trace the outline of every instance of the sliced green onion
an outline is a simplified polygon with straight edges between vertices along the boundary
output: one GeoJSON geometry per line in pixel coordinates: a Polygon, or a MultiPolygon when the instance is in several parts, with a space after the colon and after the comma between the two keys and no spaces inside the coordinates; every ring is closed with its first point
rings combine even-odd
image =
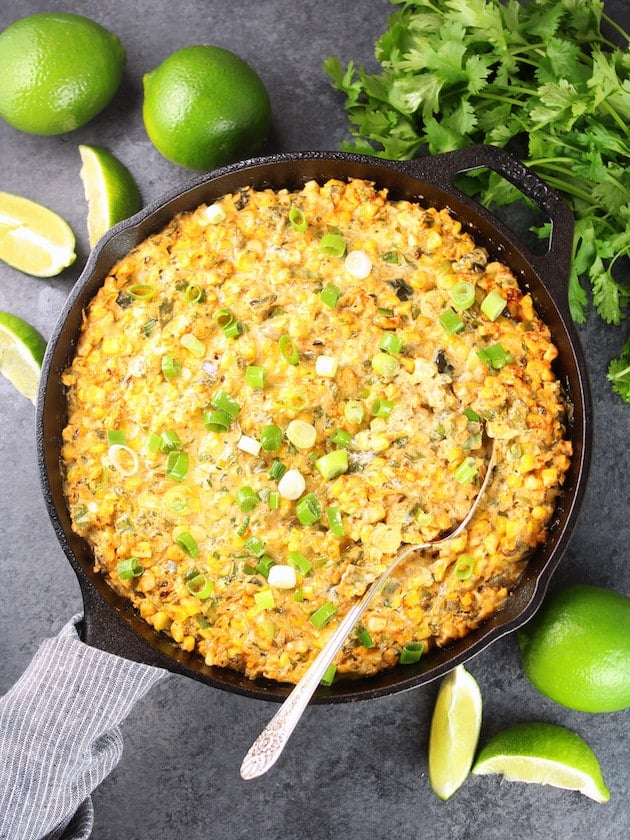
{"type": "Polygon", "coordinates": [[[326,255],[328,256],[340,258],[344,256],[346,249],[346,245],[342,235],[331,233],[323,236],[320,241],[319,246],[320,250],[326,255]]]}
{"type": "Polygon", "coordinates": [[[469,421],[474,422],[481,423],[481,418],[479,414],[471,408],[467,408],[464,410],[464,414],[469,421]]]}
{"type": "Polygon", "coordinates": [[[391,379],[398,373],[400,366],[399,361],[393,356],[385,352],[379,352],[371,359],[371,366],[375,373],[384,378],[391,379]]]}
{"type": "Polygon", "coordinates": [[[211,400],[211,405],[215,408],[227,413],[231,419],[235,419],[240,411],[241,406],[236,400],[227,393],[223,391],[218,391],[211,400]]]}
{"type": "Polygon", "coordinates": [[[236,532],[238,536],[242,536],[248,531],[250,519],[249,516],[245,516],[244,520],[238,528],[236,532]]]}
{"type": "Polygon", "coordinates": [[[203,289],[199,286],[195,284],[189,284],[185,290],[184,296],[186,301],[190,303],[197,303],[202,302],[205,298],[205,293],[203,289]]]}
{"type": "Polygon", "coordinates": [[[149,300],[153,298],[157,292],[157,290],[153,285],[147,284],[134,284],[127,290],[130,297],[140,300],[149,300]]]}
{"type": "Polygon", "coordinates": [[[333,309],[336,308],[339,299],[341,295],[341,291],[334,283],[330,282],[321,290],[320,297],[323,303],[333,309]]]}
{"type": "Polygon", "coordinates": [[[304,477],[300,471],[296,469],[289,469],[280,479],[278,483],[278,491],[283,498],[290,500],[296,500],[300,498],[304,492],[306,485],[304,477]]]}
{"type": "Polygon", "coordinates": [[[308,224],[304,212],[299,208],[294,206],[290,208],[288,217],[291,227],[298,232],[304,232],[307,228],[308,224]]]}
{"type": "Polygon", "coordinates": [[[424,642],[412,642],[405,645],[401,651],[399,660],[400,664],[416,664],[420,659],[424,650],[424,642]]]}
{"type": "Polygon", "coordinates": [[[349,466],[347,449],[340,448],[322,456],[315,461],[315,466],[323,477],[329,480],[347,472],[349,466]]]}
{"type": "Polygon", "coordinates": [[[174,450],[181,449],[182,445],[180,438],[174,430],[165,430],[161,435],[160,451],[165,454],[174,450]]]}
{"type": "Polygon", "coordinates": [[[186,349],[194,356],[201,359],[205,354],[206,351],[205,344],[192,333],[186,333],[181,336],[180,341],[181,345],[186,349]]]}
{"type": "Polygon", "coordinates": [[[394,315],[394,311],[392,308],[384,307],[379,307],[381,306],[377,307],[377,313],[382,316],[388,317],[392,317],[394,315]]]}
{"type": "Polygon", "coordinates": [[[285,361],[292,365],[298,365],[299,361],[299,355],[295,345],[290,336],[285,334],[280,337],[279,344],[280,351],[285,361]]]}
{"type": "Polygon", "coordinates": [[[167,461],[166,472],[166,476],[172,479],[180,482],[185,479],[189,469],[189,456],[184,452],[180,450],[174,450],[169,453],[167,461]]]}
{"type": "Polygon", "coordinates": [[[145,442],[145,446],[148,451],[153,454],[157,453],[161,449],[162,445],[162,437],[154,432],[150,432],[145,442]]]}
{"type": "Polygon", "coordinates": [[[321,506],[317,498],[314,493],[308,493],[299,500],[296,505],[296,515],[302,525],[312,525],[319,521],[322,513],[321,506]]]}
{"type": "Polygon", "coordinates": [[[358,280],[366,279],[372,271],[372,261],[369,255],[361,249],[350,251],[346,257],[344,264],[345,270],[354,278],[358,280]]]}
{"type": "Polygon", "coordinates": [[[124,431],[120,430],[112,429],[108,429],[106,433],[107,441],[108,445],[126,445],[126,435],[124,431]]]}
{"type": "Polygon", "coordinates": [[[513,361],[513,356],[499,343],[488,346],[477,351],[478,357],[492,369],[497,370],[513,361]]]}
{"type": "Polygon", "coordinates": [[[285,432],[287,439],[296,447],[300,449],[309,449],[313,447],[316,441],[317,433],[316,429],[312,424],[302,420],[297,419],[290,421],[285,432]]]}
{"type": "Polygon", "coordinates": [[[390,416],[394,407],[394,401],[383,399],[377,399],[372,403],[371,410],[372,415],[376,417],[386,418],[390,416]]]}
{"type": "Polygon", "coordinates": [[[186,587],[189,593],[201,600],[207,600],[212,594],[214,590],[214,585],[212,580],[206,577],[206,575],[199,573],[186,581],[186,587]]]}
{"type": "Polygon", "coordinates": [[[131,476],[138,470],[138,456],[129,446],[121,444],[111,444],[108,449],[108,455],[113,467],[124,476],[131,476]]]}
{"type": "Polygon", "coordinates": [[[468,456],[463,460],[455,470],[453,474],[455,479],[462,484],[471,482],[477,476],[478,472],[476,461],[472,456],[468,456]]]}
{"type": "Polygon", "coordinates": [[[161,364],[161,369],[162,373],[166,379],[171,379],[179,375],[181,371],[181,364],[178,359],[168,354],[162,355],[161,364]]]}
{"type": "Polygon", "coordinates": [[[385,332],[381,337],[378,345],[381,350],[394,355],[399,354],[403,346],[403,340],[397,334],[389,332],[385,332]]]}
{"type": "Polygon", "coordinates": [[[264,555],[260,557],[256,566],[256,572],[267,579],[270,569],[274,565],[275,561],[269,555],[264,555]]]}
{"type": "Polygon", "coordinates": [[[312,564],[303,553],[295,551],[290,551],[288,555],[287,561],[289,565],[293,566],[300,574],[305,575],[312,569],[312,564]]]}
{"type": "Polygon", "coordinates": [[[270,491],[268,498],[268,503],[270,510],[278,510],[280,506],[280,495],[278,491],[270,491]]]}
{"type": "Polygon", "coordinates": [[[282,430],[276,425],[270,424],[262,427],[260,434],[260,442],[263,449],[267,451],[274,451],[280,449],[282,442],[282,430]]]}
{"type": "Polygon", "coordinates": [[[491,290],[483,300],[480,306],[481,311],[489,320],[494,321],[499,317],[504,310],[508,302],[495,290],[491,290]]]}
{"type": "Polygon", "coordinates": [[[368,649],[373,648],[375,644],[371,636],[367,630],[360,626],[357,630],[357,636],[359,640],[364,647],[368,649]]]}
{"type": "Polygon", "coordinates": [[[258,456],[261,448],[259,441],[252,437],[244,434],[242,434],[237,444],[237,448],[253,456],[258,456]]]}
{"type": "Polygon", "coordinates": [[[330,437],[331,442],[337,446],[345,448],[348,447],[352,439],[351,433],[345,430],[341,429],[336,429],[330,437]]]}
{"type": "Polygon", "coordinates": [[[336,357],[322,355],[317,357],[315,368],[316,374],[319,376],[330,378],[334,377],[338,368],[338,361],[336,357]]]}
{"type": "Polygon", "coordinates": [[[270,467],[269,474],[270,478],[277,481],[280,480],[287,470],[287,467],[281,462],[277,460],[274,460],[270,467]]]}
{"type": "Polygon", "coordinates": [[[328,687],[332,685],[336,674],[337,668],[336,664],[334,662],[329,664],[321,678],[320,683],[323,686],[328,687]]]}
{"type": "Polygon", "coordinates": [[[207,206],[203,212],[203,215],[206,221],[211,224],[217,224],[223,221],[226,217],[226,213],[223,207],[217,203],[207,206]]]}
{"type": "Polygon", "coordinates": [[[365,410],[363,404],[357,400],[349,400],[344,407],[344,418],[350,423],[354,425],[358,425],[362,423],[365,417],[365,410]]]}
{"type": "Polygon", "coordinates": [[[303,602],[304,600],[304,592],[302,588],[297,588],[294,592],[293,597],[296,602],[303,602]]]}
{"type": "Polygon", "coordinates": [[[214,314],[213,318],[215,322],[223,331],[226,337],[233,338],[241,334],[242,330],[242,325],[234,317],[233,313],[228,309],[220,309],[214,314]]]}
{"type": "Polygon", "coordinates": [[[450,334],[457,334],[464,330],[465,325],[461,318],[450,308],[443,311],[440,315],[438,320],[445,330],[450,334]]]}
{"type": "Polygon", "coordinates": [[[254,593],[254,597],[255,603],[259,610],[266,610],[274,608],[275,604],[273,592],[269,589],[254,593]]]}
{"type": "Polygon", "coordinates": [[[329,601],[325,603],[311,614],[310,619],[311,623],[317,628],[321,628],[327,624],[332,619],[336,613],[336,608],[332,602],[329,601]]]}
{"type": "Polygon", "coordinates": [[[175,542],[184,552],[188,557],[195,558],[199,556],[199,549],[195,540],[189,532],[182,532],[175,538],[175,542]]]}
{"type": "Polygon", "coordinates": [[[117,566],[117,571],[118,575],[121,580],[129,580],[140,576],[144,573],[144,568],[137,557],[130,557],[119,562],[117,566]]]}
{"type": "Polygon", "coordinates": [[[263,388],[265,384],[265,369],[260,366],[247,366],[245,373],[245,382],[249,387],[258,388],[263,388]]]}
{"type": "Polygon", "coordinates": [[[257,506],[260,501],[260,498],[256,492],[249,486],[243,486],[236,491],[235,498],[236,502],[240,510],[245,513],[250,512],[257,506]]]}
{"type": "Polygon", "coordinates": [[[243,330],[243,327],[241,323],[237,321],[234,321],[225,327],[223,331],[225,336],[228,338],[235,338],[242,334],[243,330]]]}
{"type": "Polygon", "coordinates": [[[385,252],[382,256],[383,261],[388,264],[401,264],[402,261],[399,252],[394,250],[394,251],[385,252]]]}
{"type": "Polygon", "coordinates": [[[263,557],[265,550],[265,546],[262,540],[255,536],[253,536],[248,538],[245,542],[245,548],[254,556],[258,558],[263,557]]]}
{"type": "Polygon", "coordinates": [[[345,535],[345,531],[340,509],[336,506],[329,506],[326,511],[329,529],[334,536],[342,537],[345,535]]]}
{"type": "Polygon", "coordinates": [[[475,563],[474,558],[469,555],[461,555],[455,563],[454,572],[455,577],[459,580],[465,580],[471,576],[474,570],[475,563]]]}
{"type": "Polygon", "coordinates": [[[228,413],[220,409],[210,410],[203,412],[203,424],[208,431],[219,432],[227,431],[231,425],[232,419],[228,413]]]}
{"type": "Polygon", "coordinates": [[[216,324],[223,330],[231,324],[235,322],[233,314],[230,310],[226,309],[221,309],[214,313],[213,319],[216,324]]]}
{"type": "Polygon", "coordinates": [[[459,311],[463,311],[471,307],[475,301],[475,289],[474,285],[466,281],[459,281],[450,289],[450,295],[453,307],[459,311]]]}

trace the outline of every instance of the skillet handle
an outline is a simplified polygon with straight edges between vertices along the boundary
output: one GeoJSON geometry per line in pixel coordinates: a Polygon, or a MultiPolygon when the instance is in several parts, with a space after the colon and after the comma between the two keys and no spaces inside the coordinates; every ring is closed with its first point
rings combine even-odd
{"type": "Polygon", "coordinates": [[[478,145],[434,156],[429,156],[402,163],[409,175],[423,178],[433,185],[453,193],[468,206],[474,201],[476,211],[480,213],[493,225],[501,229],[503,235],[526,252],[528,261],[544,279],[558,302],[566,302],[569,270],[573,252],[574,217],[572,212],[556,191],[551,188],[530,169],[508,152],[498,147],[487,145],[478,145]],[[487,209],[455,187],[453,181],[457,175],[484,167],[501,175],[515,186],[545,214],[551,223],[548,250],[544,255],[534,254],[518,239],[517,235],[487,209]]]}

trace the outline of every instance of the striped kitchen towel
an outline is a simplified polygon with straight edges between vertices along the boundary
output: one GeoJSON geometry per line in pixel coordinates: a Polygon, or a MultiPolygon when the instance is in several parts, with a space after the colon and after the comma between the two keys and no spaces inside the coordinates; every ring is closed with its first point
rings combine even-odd
{"type": "Polygon", "coordinates": [[[120,724],[151,687],[167,676],[167,672],[155,667],[138,664],[88,646],[79,639],[77,625],[81,618],[79,614],[65,625],[58,635],[43,642],[23,675],[0,701],[0,840],[84,840],[90,836],[93,823],[91,793],[116,765],[122,755],[122,738],[120,724]]]}

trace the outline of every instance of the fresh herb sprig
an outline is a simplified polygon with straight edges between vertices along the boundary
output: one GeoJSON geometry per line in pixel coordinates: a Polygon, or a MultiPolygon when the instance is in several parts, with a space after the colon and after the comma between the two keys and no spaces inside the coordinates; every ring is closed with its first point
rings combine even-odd
{"type": "MultiPolygon", "coordinates": [[[[606,323],[619,326],[628,316],[630,286],[618,279],[620,261],[630,255],[630,65],[629,35],[604,13],[602,0],[464,0],[389,0],[402,7],[389,17],[387,30],[375,44],[375,55],[382,72],[370,74],[350,61],[344,70],[338,58],[330,56],[323,65],[335,88],[344,93],[353,141],[342,143],[342,149],[389,159],[410,159],[423,153],[437,154],[483,142],[515,151],[544,181],[561,192],[574,213],[576,221],[569,285],[569,303],[574,321],[584,323],[589,306],[588,284],[593,308],[606,323]],[[614,45],[602,32],[603,22],[625,42],[624,48],[614,45]]],[[[466,176],[466,189],[482,196],[484,204],[507,205],[522,198],[517,189],[497,174],[481,168],[466,176]]],[[[620,387],[619,372],[627,369],[628,355],[627,348],[610,364],[609,377],[615,390],[625,401],[630,402],[627,370],[620,387]]]]}

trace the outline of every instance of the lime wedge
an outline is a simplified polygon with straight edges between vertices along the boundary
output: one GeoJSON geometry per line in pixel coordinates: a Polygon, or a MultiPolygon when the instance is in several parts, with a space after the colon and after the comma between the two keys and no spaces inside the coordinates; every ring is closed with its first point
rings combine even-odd
{"type": "Polygon", "coordinates": [[[94,247],[97,241],[114,225],[139,211],[142,206],[142,199],[136,181],[126,166],[108,151],[97,146],[79,145],[79,150],[82,163],[80,173],[88,206],[88,214],[87,223],[90,247],[94,247]]]}
{"type": "Polygon", "coordinates": [[[0,374],[8,379],[18,391],[35,403],[37,394],[42,360],[46,346],[46,342],[42,335],[32,326],[18,316],[5,312],[0,311],[0,374]]]}
{"type": "Polygon", "coordinates": [[[444,678],[439,689],[431,723],[428,763],[430,784],[436,795],[445,801],[463,784],[470,771],[478,741],[482,717],[482,704],[481,695],[477,682],[463,666],[459,665],[444,678]]]}
{"type": "Polygon", "coordinates": [[[66,222],[58,215],[47,207],[21,196],[5,192],[0,192],[0,259],[15,268],[34,277],[53,277],[76,260],[74,234],[66,222]]]}
{"type": "Polygon", "coordinates": [[[578,791],[599,803],[609,801],[610,793],[604,781],[598,760],[588,744],[577,734],[559,725],[539,722],[530,722],[515,725],[499,733],[485,745],[480,752],[472,772],[478,775],[499,773],[507,780],[550,785],[560,788],[578,791]]]}

